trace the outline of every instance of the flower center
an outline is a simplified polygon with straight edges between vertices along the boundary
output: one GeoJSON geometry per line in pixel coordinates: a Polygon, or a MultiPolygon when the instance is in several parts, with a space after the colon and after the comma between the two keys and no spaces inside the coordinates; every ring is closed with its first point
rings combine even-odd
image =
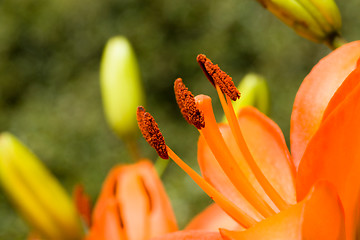
{"type": "MultiPolygon", "coordinates": [[[[217,161],[226,175],[236,188],[253,207],[265,218],[272,216],[279,210],[287,209],[290,204],[282,198],[265,176],[253,157],[247,145],[243,135],[241,129],[231,102],[240,98],[240,93],[234,85],[231,77],[214,64],[204,55],[200,54],[197,58],[198,63],[211,83],[217,90],[221,104],[230,127],[233,136],[246,162],[260,185],[277,208],[273,209],[266,200],[262,197],[249,180],[241,167],[238,159],[229,148],[220,131],[214,115],[211,102],[211,98],[205,95],[199,95],[195,97],[184,84],[180,78],[175,81],[174,86],[176,99],[182,114],[188,123],[192,124],[197,128],[211,150],[217,161]]],[[[144,137],[152,147],[156,149],[160,157],[167,159],[169,157],[175,161],[219,206],[245,228],[249,228],[255,224],[256,220],[239,208],[192,169],[184,162],[166,145],[163,137],[154,119],[143,107],[139,107],[137,112],[139,127],[144,137]]]]}
{"type": "MultiPolygon", "coordinates": [[[[200,65],[202,64],[206,67],[201,69],[206,71],[206,76],[211,78],[217,91],[222,107],[236,142],[244,157],[255,177],[269,197],[280,210],[286,209],[289,205],[279,194],[270,183],[264,175],[254,159],[247,145],[243,135],[232,104],[231,100],[236,101],[240,96],[240,94],[236,88],[230,76],[229,76],[216,65],[215,65],[204,55],[200,54],[197,58],[200,65]]],[[[218,129],[211,107],[211,98],[210,101],[199,101],[198,107],[202,109],[201,103],[208,105],[203,111],[211,119],[212,127],[209,129],[218,129]]],[[[263,216],[265,216],[260,210],[263,216]]]]}

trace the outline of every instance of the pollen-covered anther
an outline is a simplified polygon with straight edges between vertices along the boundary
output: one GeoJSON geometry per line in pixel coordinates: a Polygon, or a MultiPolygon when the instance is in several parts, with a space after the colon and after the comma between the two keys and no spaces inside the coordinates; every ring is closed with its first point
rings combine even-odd
{"type": "Polygon", "coordinates": [[[144,108],[140,105],[137,109],[137,119],[139,128],[142,134],[145,139],[157,152],[160,157],[164,159],[168,159],[169,158],[164,138],[155,120],[150,113],[146,112],[144,108]]]}
{"type": "Polygon", "coordinates": [[[215,83],[212,77],[210,76],[205,67],[205,63],[208,61],[211,61],[203,54],[199,54],[197,57],[197,61],[199,64],[205,75],[213,86],[215,87],[215,83]]]}
{"type": "Polygon", "coordinates": [[[234,84],[231,77],[223,71],[220,69],[218,65],[212,63],[210,59],[208,59],[205,55],[201,54],[199,54],[197,58],[197,60],[199,63],[202,69],[207,77],[214,86],[218,85],[223,94],[229,96],[231,100],[235,101],[240,98],[240,93],[234,84]]]}
{"type": "Polygon", "coordinates": [[[183,83],[181,78],[179,78],[175,80],[174,85],[174,89],[177,103],[183,116],[187,122],[193,125],[197,128],[200,129],[205,127],[204,115],[201,110],[196,107],[194,96],[183,83]]]}

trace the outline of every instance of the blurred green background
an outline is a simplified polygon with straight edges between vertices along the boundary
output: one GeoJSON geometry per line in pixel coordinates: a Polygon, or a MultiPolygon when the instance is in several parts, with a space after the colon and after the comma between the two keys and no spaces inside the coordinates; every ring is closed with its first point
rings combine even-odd
{"type": "MultiPolygon", "coordinates": [[[[83,183],[94,203],[100,190],[102,182],[110,168],[116,164],[132,162],[124,144],[114,135],[106,124],[102,109],[99,85],[99,63],[104,45],[109,38],[116,35],[125,35],[132,43],[138,58],[146,94],[147,108],[156,118],[169,145],[185,160],[196,169],[196,145],[198,134],[196,130],[182,119],[173,96],[173,81],[180,76],[194,94],[204,93],[214,97],[214,105],[219,106],[215,91],[203,75],[195,60],[197,53],[204,53],[231,75],[237,83],[247,72],[255,72],[264,75],[268,80],[271,97],[271,117],[281,126],[288,142],[291,108],[298,86],[314,64],[329,52],[326,47],[301,38],[253,0],[199,0],[195,1],[185,0],[101,0],[88,1],[56,0],[1,0],[0,5],[0,130],[12,132],[37,154],[62,183],[70,193],[75,183],[83,183]]],[[[162,178],[172,203],[181,228],[192,217],[212,201],[172,162],[162,178]]],[[[1,192],[0,197],[0,239],[25,239],[28,229],[1,192]]],[[[360,2],[355,0],[337,1],[343,17],[343,35],[349,41],[358,39],[360,35],[358,10],[360,2]]],[[[156,160],[156,153],[140,138],[139,142],[144,157],[156,160]]],[[[221,117],[220,107],[215,107],[217,116],[221,117]]]]}

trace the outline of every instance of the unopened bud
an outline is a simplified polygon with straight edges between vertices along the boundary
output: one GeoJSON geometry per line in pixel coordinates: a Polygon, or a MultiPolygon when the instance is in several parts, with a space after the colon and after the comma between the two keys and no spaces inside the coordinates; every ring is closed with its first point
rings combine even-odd
{"type": "Polygon", "coordinates": [[[80,221],[73,204],[70,198],[56,179],[33,153],[32,153],[20,142],[12,135],[8,133],[4,133],[0,135],[0,181],[6,194],[14,204],[18,211],[35,231],[37,233],[46,239],[59,240],[67,239],[71,240],[82,239],[83,233],[80,221]]]}
{"type": "Polygon", "coordinates": [[[135,164],[116,166],[111,170],[104,183],[101,192],[94,209],[92,217],[92,225],[86,240],[115,239],[150,239],[168,233],[176,231],[178,229],[173,211],[168,198],[160,180],[151,162],[143,159],[135,164]]]}
{"type": "Polygon", "coordinates": [[[276,1],[270,0],[256,0],[259,2],[282,21],[297,32],[301,36],[317,43],[324,43],[333,48],[339,47],[336,44],[340,35],[339,33],[341,26],[341,16],[338,8],[334,0],[280,0],[276,1]]]}
{"type": "Polygon", "coordinates": [[[138,65],[134,52],[128,40],[124,37],[118,36],[110,39],[105,47],[101,63],[100,75],[101,89],[105,114],[108,122],[117,135],[123,138],[131,137],[138,132],[137,128],[136,111],[137,106],[144,104],[144,98],[138,65]]]}

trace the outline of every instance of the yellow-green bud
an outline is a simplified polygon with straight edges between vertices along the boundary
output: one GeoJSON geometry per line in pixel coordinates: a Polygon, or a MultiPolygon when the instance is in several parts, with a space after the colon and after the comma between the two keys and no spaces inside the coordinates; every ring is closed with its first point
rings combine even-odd
{"type": "Polygon", "coordinates": [[[318,43],[324,43],[336,47],[334,42],[339,35],[339,33],[341,26],[341,16],[338,8],[334,0],[256,0],[259,2],[266,8],[286,24],[292,28],[301,36],[318,43]]]}
{"type": "MultiPolygon", "coordinates": [[[[249,73],[242,79],[237,87],[241,94],[241,98],[234,102],[232,102],[235,112],[238,112],[242,107],[251,106],[255,107],[259,110],[265,114],[269,114],[269,92],[267,84],[265,79],[261,76],[253,73],[249,73]]],[[[224,115],[223,122],[226,122],[226,118],[224,115]]]]}
{"type": "Polygon", "coordinates": [[[83,239],[83,232],[79,218],[75,208],[71,200],[63,188],[56,179],[33,153],[32,153],[20,142],[12,135],[8,133],[2,133],[0,136],[0,182],[6,194],[14,204],[18,211],[36,232],[46,239],[59,240],[67,239],[72,240],[83,239]]]}
{"type": "Polygon", "coordinates": [[[125,138],[130,137],[138,133],[136,117],[136,112],[137,106],[144,104],[144,97],[138,65],[134,52],[128,40],[124,37],[118,36],[110,39],[106,45],[101,62],[100,77],[100,82],[104,108],[105,113],[108,123],[118,136],[125,138]]]}

